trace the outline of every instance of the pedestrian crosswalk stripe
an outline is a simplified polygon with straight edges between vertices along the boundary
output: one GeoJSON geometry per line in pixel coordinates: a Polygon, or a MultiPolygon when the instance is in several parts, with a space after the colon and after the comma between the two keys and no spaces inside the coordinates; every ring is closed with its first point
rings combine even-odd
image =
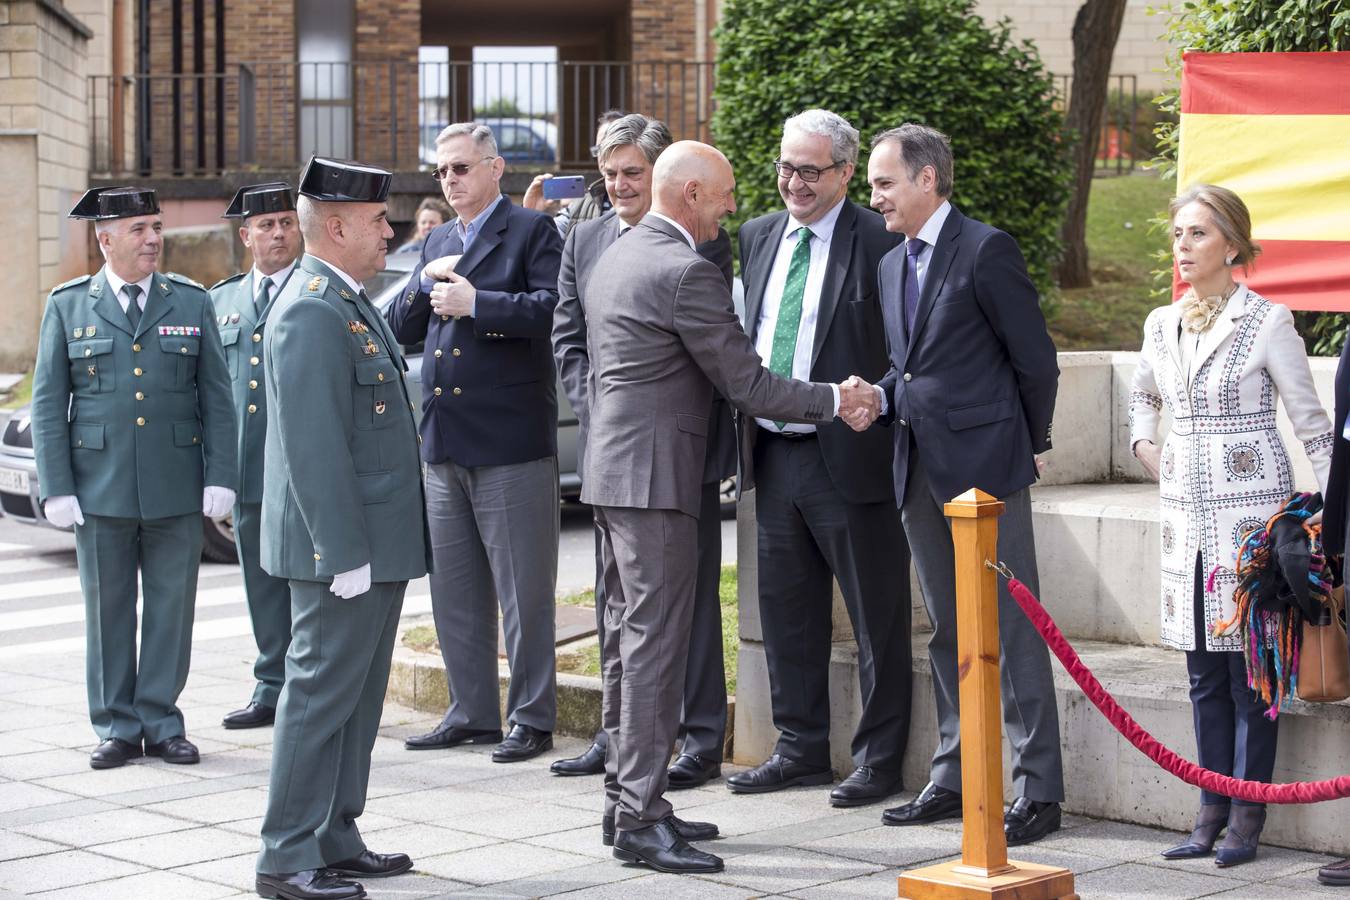
{"type": "MultiPolygon", "coordinates": [[[[17,582],[0,587],[0,600],[11,600],[44,597],[70,593],[79,593],[81,589],[80,580],[77,574],[65,577],[17,582]]],[[[224,575],[237,574],[239,569],[235,566],[208,563],[200,565],[199,580],[224,575]]]]}

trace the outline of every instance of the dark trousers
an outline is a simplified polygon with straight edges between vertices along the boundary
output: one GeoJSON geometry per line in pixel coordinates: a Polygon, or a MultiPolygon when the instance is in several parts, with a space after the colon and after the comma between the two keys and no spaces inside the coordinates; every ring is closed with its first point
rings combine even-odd
{"type": "MultiPolygon", "coordinates": [[[[721,566],[721,497],[718,482],[703,484],[698,526],[698,558],[693,612],[684,685],[682,714],[677,739],[681,754],[695,755],[708,762],[720,762],[723,758],[727,717],[726,685],[719,589],[721,566]]],[[[602,534],[598,523],[595,527],[596,545],[596,574],[595,603],[598,635],[604,634],[605,595],[603,575],[602,534]]],[[[607,732],[601,727],[593,740],[602,748],[608,748],[607,732]]],[[[604,646],[602,641],[602,668],[604,646]]]]}
{"type": "Polygon", "coordinates": [[[909,554],[897,508],[891,500],[867,504],[849,503],[835,488],[815,436],[792,439],[760,431],[755,452],[759,611],[769,677],[774,725],[781,733],[774,752],[811,766],[829,767],[830,692],[829,681],[832,634],[833,581],[838,580],[857,643],[861,714],[850,746],[854,763],[896,771],[900,770],[909,732],[912,674],[909,554]]]}
{"type": "MultiPolygon", "coordinates": [[[[1241,779],[1269,783],[1273,775],[1278,735],[1278,721],[1266,718],[1267,705],[1248,687],[1245,661],[1241,652],[1205,650],[1203,572],[1197,555],[1194,601],[1195,639],[1197,649],[1186,653],[1199,765],[1209,770],[1241,779]]],[[[1201,803],[1206,805],[1228,803],[1230,798],[1204,791],[1201,803]]],[[[1235,805],[1264,805],[1233,799],[1235,805]]]]}

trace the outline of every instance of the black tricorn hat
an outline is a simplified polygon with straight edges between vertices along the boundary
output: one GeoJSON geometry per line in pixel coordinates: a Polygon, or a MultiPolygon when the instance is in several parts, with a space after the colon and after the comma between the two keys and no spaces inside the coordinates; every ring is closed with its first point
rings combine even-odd
{"type": "Polygon", "coordinates": [[[354,161],[312,157],[301,175],[298,193],[319,201],[342,202],[383,202],[387,199],[393,175],[388,171],[354,161]]]}
{"type": "Polygon", "coordinates": [[[68,214],[69,218],[91,220],[107,220],[159,214],[160,208],[154,190],[135,187],[110,187],[89,189],[68,214]]]}
{"type": "Polygon", "coordinates": [[[221,216],[225,218],[238,218],[245,219],[262,214],[295,211],[294,199],[289,185],[283,182],[272,182],[241,187],[235,195],[226,211],[221,216]]]}

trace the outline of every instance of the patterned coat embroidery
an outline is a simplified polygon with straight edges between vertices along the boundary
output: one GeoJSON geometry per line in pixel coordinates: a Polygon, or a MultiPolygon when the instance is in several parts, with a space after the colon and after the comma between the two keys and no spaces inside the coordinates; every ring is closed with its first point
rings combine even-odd
{"type": "Polygon", "coordinates": [[[1170,306],[1153,311],[1145,324],[1143,345],[1130,396],[1131,441],[1155,440],[1163,406],[1174,422],[1162,449],[1160,467],[1161,595],[1161,637],[1164,644],[1183,650],[1195,649],[1194,584],[1198,553],[1203,579],[1217,567],[1214,590],[1204,596],[1204,630],[1207,650],[1240,650],[1237,635],[1212,636],[1213,623],[1232,616],[1236,550],[1243,536],[1274,513],[1295,487],[1290,460],[1276,425],[1276,399],[1280,396],[1324,491],[1332,444],[1331,423],[1316,394],[1302,344],[1288,310],[1240,287],[1210,332],[1203,336],[1192,363],[1195,374],[1188,385],[1178,345],[1179,313],[1170,306]]]}

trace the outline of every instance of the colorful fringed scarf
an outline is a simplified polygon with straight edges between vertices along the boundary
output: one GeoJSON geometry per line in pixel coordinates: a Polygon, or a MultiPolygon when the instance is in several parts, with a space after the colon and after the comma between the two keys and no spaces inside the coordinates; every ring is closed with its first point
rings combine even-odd
{"type": "MultiPolygon", "coordinates": [[[[1295,695],[1304,620],[1310,618],[1317,622],[1322,609],[1329,608],[1332,580],[1321,542],[1321,525],[1309,525],[1307,520],[1323,507],[1320,494],[1296,493],[1265,524],[1246,533],[1240,543],[1236,569],[1239,581],[1233,595],[1236,607],[1233,617],[1214,626],[1215,635],[1239,626],[1250,687],[1269,707],[1265,715],[1273,721],[1288,698],[1295,695]]],[[[1205,590],[1212,593],[1217,566],[1209,575],[1205,590]]]]}

